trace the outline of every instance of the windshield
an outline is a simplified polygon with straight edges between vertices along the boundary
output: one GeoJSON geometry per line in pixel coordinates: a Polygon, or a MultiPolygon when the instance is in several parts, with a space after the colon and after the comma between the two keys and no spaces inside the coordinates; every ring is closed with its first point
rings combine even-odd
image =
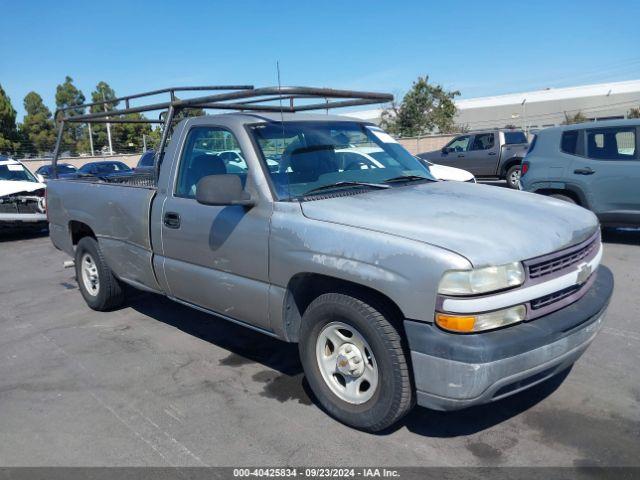
{"type": "Polygon", "coordinates": [[[37,182],[37,180],[30,171],[29,171],[22,165],[18,163],[0,163],[0,180],[17,181],[22,181],[37,182]]]}
{"type": "Polygon", "coordinates": [[[409,177],[406,181],[424,179],[435,180],[426,167],[415,158],[390,136],[378,127],[347,121],[325,121],[315,122],[306,121],[302,122],[272,122],[250,126],[250,128],[265,160],[279,199],[302,197],[305,193],[327,186],[343,182],[381,183],[399,177],[409,177]]]}
{"type": "Polygon", "coordinates": [[[149,167],[154,166],[154,161],[155,151],[153,150],[149,150],[142,155],[138,163],[138,167],[149,167]]]}

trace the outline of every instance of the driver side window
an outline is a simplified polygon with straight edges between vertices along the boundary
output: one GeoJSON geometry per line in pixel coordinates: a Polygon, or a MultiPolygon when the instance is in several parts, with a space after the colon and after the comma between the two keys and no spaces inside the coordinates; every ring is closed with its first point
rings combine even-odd
{"type": "Polygon", "coordinates": [[[200,179],[206,176],[215,175],[234,174],[239,176],[244,185],[248,171],[248,167],[235,137],[230,131],[217,127],[194,127],[189,130],[181,157],[175,195],[180,197],[195,198],[196,186],[200,179]]]}
{"type": "Polygon", "coordinates": [[[464,136],[458,137],[450,143],[446,147],[448,151],[453,152],[467,152],[469,144],[470,136],[466,135],[464,136]]]}

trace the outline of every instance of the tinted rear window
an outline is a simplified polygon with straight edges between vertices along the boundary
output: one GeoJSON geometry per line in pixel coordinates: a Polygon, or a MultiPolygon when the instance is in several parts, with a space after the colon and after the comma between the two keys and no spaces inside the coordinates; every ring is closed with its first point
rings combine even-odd
{"type": "Polygon", "coordinates": [[[561,139],[561,151],[565,153],[572,154],[576,154],[579,132],[577,129],[572,131],[567,131],[563,132],[561,139]]]}
{"type": "Polygon", "coordinates": [[[504,131],[505,140],[505,144],[518,144],[527,143],[527,139],[524,133],[520,131],[504,131]]]}

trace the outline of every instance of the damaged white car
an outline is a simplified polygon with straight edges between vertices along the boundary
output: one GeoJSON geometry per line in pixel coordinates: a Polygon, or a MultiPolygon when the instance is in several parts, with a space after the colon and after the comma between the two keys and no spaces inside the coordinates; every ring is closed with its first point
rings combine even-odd
{"type": "Polygon", "coordinates": [[[33,174],[20,162],[0,155],[0,228],[43,228],[47,226],[46,210],[45,185],[39,182],[33,174]]]}

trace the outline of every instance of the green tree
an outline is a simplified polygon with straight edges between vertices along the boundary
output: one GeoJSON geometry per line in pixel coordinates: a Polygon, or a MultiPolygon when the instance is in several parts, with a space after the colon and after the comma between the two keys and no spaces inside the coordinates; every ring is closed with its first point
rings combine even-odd
{"type": "Polygon", "coordinates": [[[588,118],[580,111],[579,111],[573,115],[568,114],[564,112],[565,119],[562,123],[562,124],[567,125],[572,124],[583,123],[588,121],[588,118]]]}
{"type": "Polygon", "coordinates": [[[383,112],[381,125],[391,133],[400,136],[415,136],[436,131],[443,132],[451,132],[455,127],[454,119],[456,111],[454,98],[460,95],[460,91],[447,91],[441,85],[429,83],[429,76],[423,76],[414,81],[410,90],[404,97],[400,105],[392,103],[391,107],[383,112]]]}
{"type": "MultiPolygon", "coordinates": [[[[152,135],[151,125],[147,123],[117,123],[112,125],[112,139],[115,151],[126,152],[138,152],[142,151],[143,145],[142,135],[152,135]]],[[[118,118],[136,120],[145,118],[139,113],[131,113],[118,118]]],[[[150,148],[149,144],[146,145],[150,148]]]]}
{"type": "Polygon", "coordinates": [[[640,118],[640,107],[636,107],[638,108],[632,108],[628,111],[627,116],[627,118],[632,119],[636,119],[640,118]]]}
{"type": "MultiPolygon", "coordinates": [[[[80,115],[85,113],[84,108],[78,106],[83,104],[86,100],[84,94],[73,84],[73,80],[70,76],[66,76],[65,81],[57,86],[55,98],[57,108],[62,108],[73,107],[64,113],[68,116],[73,116],[80,115]]],[[[88,135],[85,124],[77,124],[73,123],[66,127],[63,136],[63,143],[62,150],[69,149],[74,153],[80,150],[86,151],[88,143],[88,135]]]]}
{"type": "Polygon", "coordinates": [[[19,147],[17,126],[16,125],[16,112],[11,103],[10,99],[6,94],[1,85],[0,86],[0,153],[15,153],[19,147]]]}
{"type": "Polygon", "coordinates": [[[23,123],[19,126],[21,136],[23,139],[23,148],[25,152],[32,153],[43,153],[53,150],[56,137],[54,124],[50,110],[44,104],[41,96],[32,90],[25,97],[23,103],[26,113],[23,123]]]}

